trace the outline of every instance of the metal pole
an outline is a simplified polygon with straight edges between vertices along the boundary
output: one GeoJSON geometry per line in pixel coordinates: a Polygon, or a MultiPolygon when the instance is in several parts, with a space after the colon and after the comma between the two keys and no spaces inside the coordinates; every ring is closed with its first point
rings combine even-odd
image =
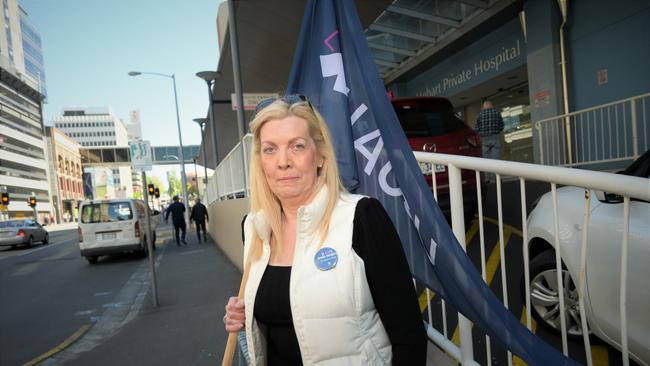
{"type": "MultiPolygon", "coordinates": [[[[246,133],[246,130],[244,116],[244,109],[241,74],[239,57],[238,38],[237,33],[234,0],[228,0],[229,20],[229,29],[232,59],[235,92],[238,106],[237,112],[239,139],[242,144],[241,154],[244,162],[246,159],[246,155],[244,151],[243,138],[246,133]]],[[[244,196],[247,196],[247,190],[248,184],[245,171],[243,175],[244,185],[244,196]]]]}
{"type": "MultiPolygon", "coordinates": [[[[465,229],[463,207],[463,199],[461,171],[459,168],[449,163],[448,168],[452,227],[453,232],[461,246],[466,252],[466,244],[465,229]]],[[[458,312],[458,325],[460,332],[461,365],[469,364],[473,359],[472,323],[464,316],[458,312]]]]}
{"type": "Polygon", "coordinates": [[[241,73],[240,66],[238,42],[238,38],[237,34],[235,8],[233,0],[228,0],[229,22],[229,30],[232,58],[232,62],[234,81],[234,87],[237,100],[237,114],[239,138],[241,140],[246,132],[244,115],[241,73]]]}
{"type": "MultiPolygon", "coordinates": [[[[180,124],[180,120],[178,103],[176,83],[174,73],[171,76],[173,83],[174,94],[176,110],[177,124],[179,140],[179,154],[181,167],[182,189],[183,196],[185,201],[186,207],[188,203],[187,188],[187,184],[185,168],[185,162],[183,148],[182,138],[180,124]]],[[[186,224],[189,222],[188,211],[186,208],[184,215],[186,224]]]]}
{"type": "Polygon", "coordinates": [[[196,190],[197,196],[199,193],[199,185],[197,169],[196,162],[197,158],[195,156],[193,159],[195,174],[196,190]]]}
{"type": "MultiPolygon", "coordinates": [[[[215,160],[215,169],[219,162],[219,157],[217,136],[215,120],[214,119],[214,113],[213,109],[214,107],[212,91],[211,86],[213,82],[206,80],[208,87],[209,104],[208,117],[210,122],[211,130],[211,137],[215,155],[214,154],[215,160]]],[[[204,160],[205,162],[205,155],[204,160]]],[[[207,180],[207,174],[206,177],[207,180]]]]}
{"type": "MultiPolygon", "coordinates": [[[[149,204],[148,189],[143,189],[144,199],[146,204],[147,230],[147,246],[148,250],[150,271],[152,287],[153,295],[153,303],[154,307],[158,307],[158,301],[157,286],[155,268],[154,258],[153,243],[153,235],[152,230],[149,204]]],[[[146,183],[146,174],[144,170],[141,173],[142,181],[146,183]]]]}
{"type": "Polygon", "coordinates": [[[208,195],[208,191],[207,187],[208,181],[207,167],[205,146],[204,141],[204,128],[202,125],[201,128],[202,145],[204,148],[202,149],[204,170],[204,201],[208,204],[209,204],[208,195]]]}

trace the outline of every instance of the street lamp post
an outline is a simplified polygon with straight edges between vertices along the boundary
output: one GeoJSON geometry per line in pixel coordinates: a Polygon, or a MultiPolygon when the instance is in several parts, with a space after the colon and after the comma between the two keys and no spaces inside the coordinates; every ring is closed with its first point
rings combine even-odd
{"type": "Polygon", "coordinates": [[[197,167],[196,163],[198,158],[198,156],[194,156],[196,157],[193,157],[194,169],[195,177],[194,175],[194,180],[196,184],[196,195],[199,196],[199,183],[198,178],[197,167]]]}
{"type": "MultiPolygon", "coordinates": [[[[129,76],[148,75],[152,75],[165,77],[171,79],[173,84],[174,97],[175,103],[177,124],[179,143],[179,149],[180,163],[182,174],[182,191],[186,206],[188,204],[187,187],[187,182],[185,168],[185,163],[181,131],[180,121],[177,92],[176,83],[174,74],[169,75],[160,73],[152,72],[131,71],[127,73],[129,76]]],[[[185,221],[189,223],[189,213],[187,209],[184,214],[185,218],[185,221]]]]}
{"type": "MultiPolygon", "coordinates": [[[[205,118],[196,118],[192,120],[198,124],[201,130],[201,139],[203,160],[204,172],[204,201],[208,204],[208,192],[207,188],[208,178],[207,170],[206,153],[206,149],[204,141],[204,128],[208,120],[205,118]]],[[[198,187],[198,180],[197,182],[197,189],[198,187]]]]}
{"type": "Polygon", "coordinates": [[[211,141],[214,149],[215,155],[215,169],[218,164],[219,160],[219,154],[218,150],[217,141],[216,125],[214,121],[214,113],[213,109],[214,105],[214,101],[212,91],[212,86],[216,81],[216,79],[220,76],[220,72],[216,71],[202,71],[196,73],[196,76],[202,79],[206,82],[208,89],[209,105],[208,116],[211,128],[211,141]]]}

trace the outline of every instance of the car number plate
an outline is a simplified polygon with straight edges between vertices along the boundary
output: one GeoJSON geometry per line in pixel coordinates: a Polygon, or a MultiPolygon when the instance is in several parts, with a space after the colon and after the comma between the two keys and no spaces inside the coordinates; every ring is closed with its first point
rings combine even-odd
{"type": "Polygon", "coordinates": [[[103,233],[102,235],[102,239],[105,240],[116,239],[116,233],[103,233]]]}

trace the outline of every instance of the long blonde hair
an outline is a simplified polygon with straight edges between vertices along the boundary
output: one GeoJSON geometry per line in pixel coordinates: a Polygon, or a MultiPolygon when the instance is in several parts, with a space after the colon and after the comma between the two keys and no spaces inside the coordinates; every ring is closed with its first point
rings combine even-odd
{"type": "MultiPolygon", "coordinates": [[[[272,192],[268,184],[260,162],[261,156],[261,145],[260,136],[262,127],[269,121],[294,116],[304,119],[307,123],[310,136],[315,143],[318,157],[323,160],[323,165],[318,170],[319,178],[316,183],[315,192],[319,191],[323,186],[327,187],[329,193],[328,202],[319,230],[321,245],[329,228],[331,216],[341,192],[345,190],[340,181],[337,163],[330,133],[325,121],[318,111],[312,107],[310,103],[306,101],[290,104],[283,99],[279,99],[258,112],[250,124],[253,140],[250,167],[251,212],[255,213],[262,212],[266,218],[271,229],[271,236],[270,245],[276,254],[281,253],[281,232],[282,208],[278,199],[272,192]]],[[[255,229],[249,250],[249,260],[254,260],[260,257],[262,252],[262,241],[255,229]]]]}

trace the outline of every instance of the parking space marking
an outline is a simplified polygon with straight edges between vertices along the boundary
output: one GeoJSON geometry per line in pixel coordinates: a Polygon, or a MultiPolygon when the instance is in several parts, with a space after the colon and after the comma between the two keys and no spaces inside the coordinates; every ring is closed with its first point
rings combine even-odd
{"type": "MultiPolygon", "coordinates": [[[[424,312],[427,308],[429,302],[435,298],[436,294],[434,291],[430,291],[430,297],[431,298],[427,299],[426,291],[423,291],[421,295],[419,296],[418,301],[420,308],[421,312],[424,312]]],[[[473,220],[472,225],[466,234],[466,248],[471,243],[474,237],[477,233],[479,229],[479,225],[478,220],[473,220]]]]}
{"type": "MultiPolygon", "coordinates": [[[[489,286],[491,284],[498,268],[501,259],[500,254],[500,241],[497,241],[496,245],[494,246],[488,259],[486,265],[486,281],[489,286]]],[[[511,227],[504,225],[504,243],[505,241],[504,251],[508,244],[512,235],[511,227]]],[[[456,326],[452,338],[452,342],[457,345],[460,345],[460,339],[459,328],[460,327],[456,326]]]]}
{"type": "Polygon", "coordinates": [[[605,346],[597,345],[591,345],[593,366],[606,366],[610,365],[609,358],[609,354],[608,350],[605,346]]]}
{"type": "Polygon", "coordinates": [[[22,366],[31,366],[35,365],[44,360],[54,355],[69,346],[85,334],[91,326],[90,324],[86,324],[80,328],[69,337],[61,343],[55,347],[31,360],[23,364],[22,366]]]}
{"type": "MultiPolygon", "coordinates": [[[[526,366],[528,365],[524,360],[517,356],[513,354],[513,366],[526,366]]],[[[520,318],[520,322],[525,325],[527,322],[526,307],[524,306],[522,310],[522,313],[520,318]]],[[[531,320],[531,331],[532,333],[536,333],[537,328],[537,324],[534,318],[532,319],[531,320]]]]}

